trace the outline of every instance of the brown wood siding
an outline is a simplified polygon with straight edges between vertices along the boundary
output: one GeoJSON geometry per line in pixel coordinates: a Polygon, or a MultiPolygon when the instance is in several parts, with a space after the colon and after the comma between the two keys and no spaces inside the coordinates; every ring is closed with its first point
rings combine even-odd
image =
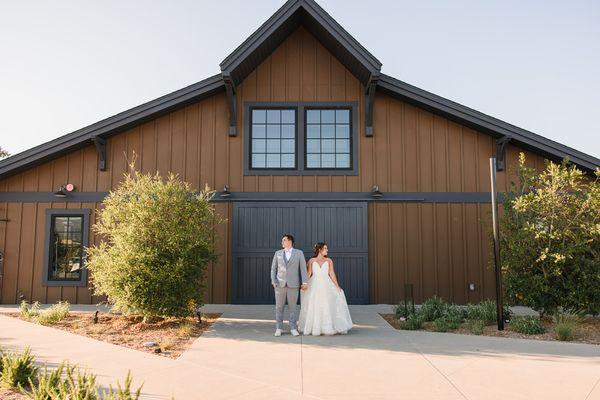
{"type": "MultiPolygon", "coordinates": [[[[80,192],[104,192],[116,187],[136,153],[135,166],[145,172],[176,173],[198,190],[206,185],[219,190],[227,183],[233,192],[346,192],[369,191],[376,183],[383,192],[489,192],[489,157],[496,152],[493,138],[383,94],[377,94],[374,112],[374,137],[364,136],[364,90],[357,79],[308,32],[301,27],[238,86],[238,137],[228,137],[228,111],[225,94],[221,93],[137,126],[108,139],[107,171],[98,171],[96,149],[90,145],[0,181],[0,191],[31,191],[50,192],[67,182],[73,183],[80,192]],[[243,104],[256,101],[356,101],[359,105],[359,176],[243,176],[243,104]]],[[[370,298],[373,303],[394,303],[402,299],[404,283],[413,283],[417,300],[436,294],[457,302],[473,301],[494,295],[493,276],[487,268],[489,256],[489,204],[427,204],[379,203],[369,205],[370,298]],[[467,290],[469,281],[477,284],[475,293],[467,290]]],[[[0,299],[3,303],[16,303],[20,294],[31,300],[50,302],[61,300],[83,303],[99,301],[88,288],[46,287],[42,285],[44,249],[45,209],[50,208],[98,208],[100,203],[0,203],[0,217],[10,219],[0,223],[0,250],[6,254],[0,299]]],[[[206,302],[225,303],[230,299],[231,261],[231,204],[216,204],[217,211],[229,221],[218,228],[217,248],[222,257],[208,269],[206,302]]],[[[510,144],[507,149],[509,171],[517,161],[519,149],[510,144]]],[[[526,152],[528,165],[543,169],[543,158],[526,152]]],[[[510,182],[509,173],[499,173],[499,189],[504,191],[510,182]]],[[[91,232],[90,243],[99,243],[100,239],[91,232]]]]}
{"type": "Polygon", "coordinates": [[[492,298],[494,294],[494,275],[489,266],[490,249],[488,240],[491,212],[489,205],[469,204],[443,204],[377,203],[369,207],[370,229],[369,248],[370,294],[372,303],[397,303],[404,298],[404,284],[413,284],[415,301],[419,302],[436,294],[448,300],[459,303],[476,302],[483,298],[492,298]],[[468,291],[468,283],[475,283],[475,291],[468,291]]]}

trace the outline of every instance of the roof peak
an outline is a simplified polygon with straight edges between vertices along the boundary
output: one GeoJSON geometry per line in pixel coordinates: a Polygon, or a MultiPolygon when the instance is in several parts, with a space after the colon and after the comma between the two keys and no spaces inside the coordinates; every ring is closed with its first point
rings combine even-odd
{"type": "Polygon", "coordinates": [[[379,76],[382,65],[380,61],[367,50],[354,38],[331,16],[313,0],[289,0],[280,8],[230,54],[220,64],[222,75],[228,79],[235,85],[240,83],[294,31],[301,25],[311,33],[350,71],[366,86],[372,78],[379,76]]]}

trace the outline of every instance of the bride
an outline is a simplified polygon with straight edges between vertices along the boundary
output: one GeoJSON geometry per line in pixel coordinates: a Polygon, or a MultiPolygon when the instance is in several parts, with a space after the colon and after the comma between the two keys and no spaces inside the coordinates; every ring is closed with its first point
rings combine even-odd
{"type": "Polygon", "coordinates": [[[313,257],[308,261],[308,289],[301,293],[301,308],[298,328],[305,335],[332,335],[338,333],[345,334],[353,325],[344,293],[337,281],[334,269],[334,263],[328,256],[328,248],[325,242],[315,244],[313,257]]]}

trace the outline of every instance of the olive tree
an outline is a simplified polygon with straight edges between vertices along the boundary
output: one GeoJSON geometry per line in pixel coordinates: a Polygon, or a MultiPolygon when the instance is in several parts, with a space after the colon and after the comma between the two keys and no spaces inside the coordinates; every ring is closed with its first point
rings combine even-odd
{"type": "Polygon", "coordinates": [[[207,265],[217,257],[214,246],[215,238],[215,226],[223,221],[216,213],[210,201],[214,193],[207,188],[199,193],[194,192],[189,184],[180,180],[176,175],[171,174],[165,179],[158,175],[143,174],[131,168],[120,185],[108,194],[101,209],[97,211],[97,220],[92,229],[104,239],[100,244],[89,248],[87,266],[91,272],[94,294],[105,295],[116,310],[129,314],[139,314],[145,317],[170,316],[180,317],[189,315],[201,305],[205,289],[204,279],[207,265]]]}
{"type": "Polygon", "coordinates": [[[543,314],[554,312],[558,307],[581,310],[597,314],[600,310],[600,172],[596,171],[595,178],[589,176],[567,161],[560,164],[549,162],[540,174],[525,165],[525,157],[521,153],[517,170],[518,180],[505,200],[501,226],[502,267],[507,298],[513,303],[529,306],[543,314]]]}

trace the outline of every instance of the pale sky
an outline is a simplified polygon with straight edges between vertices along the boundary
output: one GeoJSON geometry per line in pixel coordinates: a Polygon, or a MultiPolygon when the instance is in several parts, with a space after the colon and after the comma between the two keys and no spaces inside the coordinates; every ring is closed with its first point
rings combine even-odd
{"type": "MultiPolygon", "coordinates": [[[[219,63],[283,4],[284,0],[224,1],[61,0],[45,1],[0,0],[0,146],[14,154],[193,83],[219,72],[219,63]]],[[[382,71],[401,80],[600,158],[600,1],[451,0],[430,1],[370,0],[320,0],[319,4],[383,63],[382,71]]]]}

